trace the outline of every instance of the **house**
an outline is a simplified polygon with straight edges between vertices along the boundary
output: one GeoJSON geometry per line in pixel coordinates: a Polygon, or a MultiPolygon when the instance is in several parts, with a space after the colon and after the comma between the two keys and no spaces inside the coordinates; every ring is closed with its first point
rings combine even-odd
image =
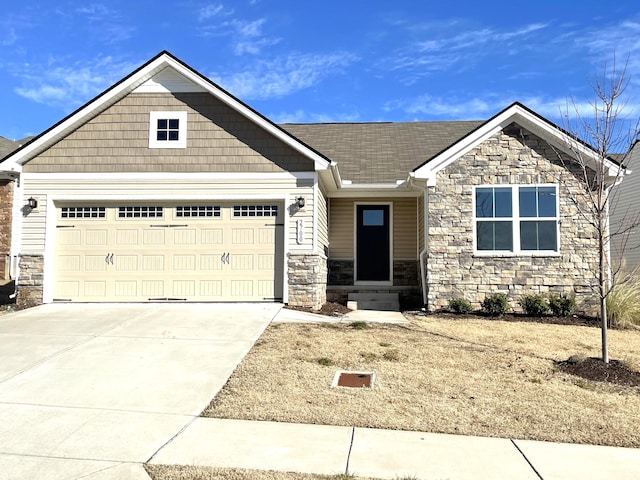
{"type": "MultiPolygon", "coordinates": [[[[26,305],[59,301],[279,301],[293,305],[318,306],[328,300],[345,300],[354,293],[397,294],[403,305],[418,304],[433,309],[445,306],[451,297],[464,297],[476,305],[489,293],[506,292],[514,299],[525,293],[574,293],[586,308],[593,303],[591,290],[598,254],[588,222],[576,214],[585,192],[570,163],[558,156],[570,154],[567,133],[517,102],[483,122],[441,122],[277,125],[167,52],[163,52],[1,161],[0,171],[21,178],[14,195],[14,261],[18,266],[19,301],[26,305]]],[[[579,146],[595,162],[598,156],[587,146],[579,146]]]]}
{"type": "MultiPolygon", "coordinates": [[[[614,272],[622,268],[628,273],[640,268],[640,211],[638,207],[638,191],[640,191],[640,176],[631,174],[628,178],[614,187],[610,207],[610,220],[611,224],[610,231],[612,246],[611,245],[612,267],[614,272]]],[[[640,164],[640,139],[637,139],[626,154],[619,155],[619,161],[624,162],[633,172],[640,164]]]]}
{"type": "MultiPolygon", "coordinates": [[[[11,225],[13,198],[13,180],[16,175],[3,175],[0,171],[0,304],[5,303],[13,293],[15,289],[9,270],[10,266],[9,262],[11,245],[11,225]]],[[[4,158],[19,147],[18,143],[0,136],[0,158],[4,158]]]]}

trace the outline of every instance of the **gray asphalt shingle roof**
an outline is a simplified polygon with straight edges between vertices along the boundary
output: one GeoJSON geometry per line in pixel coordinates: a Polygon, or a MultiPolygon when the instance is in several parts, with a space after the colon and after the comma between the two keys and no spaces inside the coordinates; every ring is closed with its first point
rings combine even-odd
{"type": "Polygon", "coordinates": [[[8,155],[19,147],[20,144],[0,136],[0,159],[1,159],[8,155]]]}
{"type": "Polygon", "coordinates": [[[364,123],[291,124],[279,125],[285,130],[338,164],[338,169],[343,180],[350,180],[354,183],[394,183],[398,180],[405,180],[413,169],[454,143],[485,122],[483,121],[437,121],[433,122],[364,123]]]}

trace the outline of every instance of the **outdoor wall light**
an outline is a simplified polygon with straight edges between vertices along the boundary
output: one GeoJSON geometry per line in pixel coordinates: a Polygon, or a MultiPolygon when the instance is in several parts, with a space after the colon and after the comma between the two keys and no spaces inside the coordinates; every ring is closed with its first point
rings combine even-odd
{"type": "Polygon", "coordinates": [[[301,196],[297,198],[297,205],[300,209],[304,208],[305,204],[305,198],[301,196]]]}
{"type": "Polygon", "coordinates": [[[31,209],[36,209],[38,205],[38,202],[35,198],[31,197],[28,200],[27,206],[31,209]]]}

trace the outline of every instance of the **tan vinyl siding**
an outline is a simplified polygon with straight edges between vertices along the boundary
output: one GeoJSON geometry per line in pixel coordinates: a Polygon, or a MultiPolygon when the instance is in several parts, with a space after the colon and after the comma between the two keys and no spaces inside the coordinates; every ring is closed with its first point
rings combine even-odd
{"type": "Polygon", "coordinates": [[[395,260],[415,260],[417,257],[416,212],[416,202],[415,198],[401,198],[393,201],[393,256],[395,260]]]}
{"type": "Polygon", "coordinates": [[[62,198],[66,204],[76,202],[93,205],[110,204],[129,204],[138,202],[158,204],[169,204],[177,198],[187,196],[199,203],[213,203],[217,201],[234,202],[229,197],[236,198],[245,197],[257,199],[237,201],[242,203],[270,204],[274,202],[285,209],[284,213],[289,217],[289,231],[287,235],[290,251],[311,251],[313,247],[313,187],[297,187],[295,179],[280,178],[271,180],[265,179],[222,180],[152,179],[147,180],[121,179],[88,180],[84,179],[30,179],[27,174],[24,183],[25,188],[24,192],[25,198],[32,196],[38,199],[38,209],[25,217],[23,232],[23,251],[28,252],[43,253],[45,245],[45,220],[47,213],[47,198],[62,198]],[[297,243],[297,218],[304,218],[304,241],[301,245],[297,243]],[[307,204],[301,212],[289,208],[301,194],[305,196],[307,204]],[[269,199],[261,200],[260,197],[281,197],[277,200],[269,199]],[[79,200],[91,197],[94,200],[79,200]],[[141,200],[145,198],[155,200],[141,200]]]}
{"type": "Polygon", "coordinates": [[[24,168],[25,172],[256,172],[313,171],[313,162],[271,135],[208,93],[131,93],[102,112],[52,147],[27,163],[24,168]],[[187,111],[187,148],[157,149],[149,148],[149,115],[150,111],[187,111]]]}
{"type": "Polygon", "coordinates": [[[331,198],[329,206],[329,256],[334,259],[354,259],[354,201],[350,199],[331,198]]]}
{"type": "MultiPolygon", "coordinates": [[[[371,203],[371,199],[349,199],[335,198],[330,200],[330,230],[329,234],[330,244],[330,257],[334,259],[354,259],[354,205],[359,202],[371,203]]],[[[416,217],[417,211],[415,198],[399,198],[391,200],[380,200],[380,203],[391,203],[393,212],[393,256],[395,260],[413,260],[417,258],[417,240],[416,217]]]]}

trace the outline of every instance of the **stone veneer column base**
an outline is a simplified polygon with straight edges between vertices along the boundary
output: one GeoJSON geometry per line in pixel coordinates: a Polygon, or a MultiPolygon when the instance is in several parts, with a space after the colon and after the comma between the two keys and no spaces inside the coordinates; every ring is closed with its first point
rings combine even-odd
{"type": "Polygon", "coordinates": [[[288,261],[288,271],[289,291],[288,304],[294,306],[309,307],[313,309],[319,309],[326,301],[327,271],[327,259],[324,255],[312,254],[289,254],[288,261]]]}
{"type": "Polygon", "coordinates": [[[26,308],[42,304],[43,302],[43,275],[44,257],[41,255],[22,255],[19,260],[20,274],[18,282],[18,293],[16,303],[19,308],[26,308]]]}

